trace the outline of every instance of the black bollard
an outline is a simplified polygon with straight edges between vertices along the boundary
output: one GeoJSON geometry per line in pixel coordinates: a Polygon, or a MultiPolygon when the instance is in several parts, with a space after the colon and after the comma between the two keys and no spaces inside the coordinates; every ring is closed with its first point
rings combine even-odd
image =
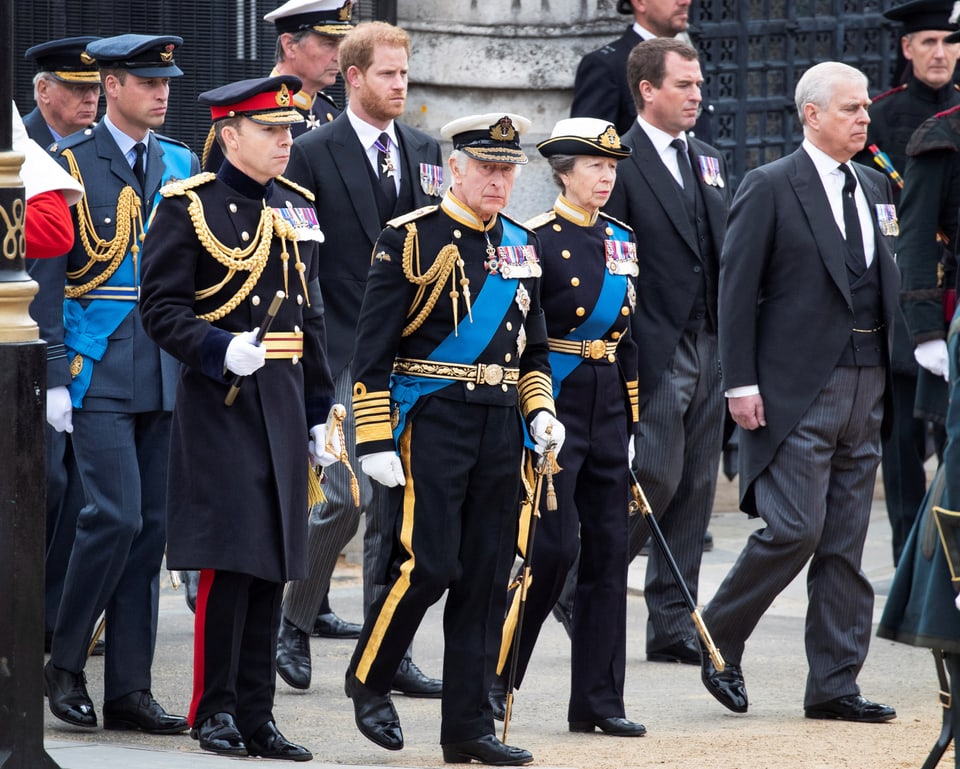
{"type": "Polygon", "coordinates": [[[27,311],[38,286],[24,271],[25,194],[19,174],[23,156],[12,152],[13,0],[0,0],[0,625],[0,769],[45,769],[59,766],[46,753],[43,744],[43,693],[42,689],[45,525],[45,431],[46,353],[36,325],[27,311]]]}

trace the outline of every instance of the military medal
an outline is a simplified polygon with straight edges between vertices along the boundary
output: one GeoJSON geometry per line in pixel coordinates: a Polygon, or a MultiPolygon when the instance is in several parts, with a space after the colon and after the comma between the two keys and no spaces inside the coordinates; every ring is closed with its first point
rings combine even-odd
{"type": "Polygon", "coordinates": [[[629,304],[632,311],[635,311],[636,307],[636,290],[633,282],[628,281],[627,288],[627,295],[629,304]]]}
{"type": "Polygon", "coordinates": [[[720,171],[720,164],[718,158],[709,156],[699,155],[698,157],[702,179],[707,185],[723,188],[724,184],[720,171]]]}
{"type": "Polygon", "coordinates": [[[521,325],[517,338],[516,342],[517,354],[518,358],[522,356],[526,346],[526,335],[525,326],[521,325]]]}
{"type": "Polygon", "coordinates": [[[529,245],[501,246],[497,248],[498,264],[498,269],[502,276],[508,279],[513,278],[538,277],[542,274],[535,246],[529,245]]]}
{"type": "Polygon", "coordinates": [[[421,188],[425,194],[432,196],[436,196],[440,195],[443,185],[443,170],[442,166],[435,165],[424,163],[419,164],[420,182],[421,188]]]}
{"type": "Polygon", "coordinates": [[[636,244],[632,242],[612,239],[604,239],[604,246],[606,265],[609,273],[615,275],[628,275],[637,276],[639,271],[637,263],[636,244]]]}
{"type": "Polygon", "coordinates": [[[519,308],[524,318],[526,318],[530,308],[530,296],[524,285],[519,282],[515,296],[515,301],[519,308]]]}
{"type": "Polygon", "coordinates": [[[886,236],[899,236],[899,225],[896,212],[895,205],[891,204],[877,204],[875,206],[878,225],[881,233],[886,236]]]}
{"type": "Polygon", "coordinates": [[[378,140],[374,143],[374,147],[384,156],[384,162],[381,168],[383,175],[388,178],[393,178],[396,169],[393,163],[393,159],[389,150],[389,145],[385,146],[378,140]]]}
{"type": "Polygon", "coordinates": [[[320,123],[316,115],[311,111],[306,118],[306,124],[308,130],[312,130],[318,127],[320,123]]]}

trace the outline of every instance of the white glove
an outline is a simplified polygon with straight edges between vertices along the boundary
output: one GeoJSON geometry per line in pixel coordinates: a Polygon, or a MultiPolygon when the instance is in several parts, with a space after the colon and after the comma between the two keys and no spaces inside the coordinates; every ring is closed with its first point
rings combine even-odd
{"type": "Polygon", "coordinates": [[[635,435],[631,435],[628,440],[628,465],[632,468],[636,453],[635,442],[635,435]]]}
{"type": "Polygon", "coordinates": [[[398,485],[405,485],[405,478],[400,459],[396,453],[391,451],[383,451],[359,457],[362,471],[373,479],[388,487],[394,487],[398,485]]]}
{"type": "Polygon", "coordinates": [[[565,439],[565,428],[555,417],[545,411],[541,411],[531,420],[530,432],[535,444],[535,451],[541,455],[551,441],[555,444],[553,449],[555,459],[558,455],[565,439]],[[549,435],[546,429],[550,428],[549,435]]]}
{"type": "Polygon", "coordinates": [[[265,364],[266,347],[255,345],[255,340],[258,329],[240,333],[229,343],[225,354],[224,365],[226,369],[240,376],[246,376],[253,373],[265,364]]]}
{"type": "Polygon", "coordinates": [[[326,451],[326,425],[317,425],[309,430],[310,439],[308,445],[311,463],[315,466],[326,467],[333,464],[339,460],[340,450],[340,442],[335,430],[331,441],[335,454],[326,451]]]}
{"type": "Polygon", "coordinates": [[[937,339],[920,343],[914,350],[914,356],[918,364],[935,375],[941,376],[947,381],[949,377],[949,361],[947,346],[945,340],[937,339]]]}
{"type": "Polygon", "coordinates": [[[46,390],[46,420],[57,432],[73,433],[72,416],[72,403],[68,388],[64,386],[57,386],[46,390]]]}

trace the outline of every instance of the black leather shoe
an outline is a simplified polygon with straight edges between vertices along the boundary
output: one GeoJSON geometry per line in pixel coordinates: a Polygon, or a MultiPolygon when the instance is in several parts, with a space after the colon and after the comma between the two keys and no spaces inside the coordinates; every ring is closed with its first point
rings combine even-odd
{"type": "Polygon", "coordinates": [[[283,618],[279,629],[276,659],[277,672],[284,681],[293,688],[304,690],[309,688],[311,680],[311,659],[309,641],[309,635],[290,622],[283,618]]]}
{"type": "Polygon", "coordinates": [[[895,709],[889,706],[870,701],[858,694],[840,697],[829,701],[805,708],[805,717],[815,719],[834,719],[857,722],[870,723],[878,723],[893,720],[897,716],[895,709]]]}
{"type": "Polygon", "coordinates": [[[528,764],[534,760],[531,753],[524,749],[507,745],[502,742],[494,735],[485,735],[475,739],[461,742],[442,745],[443,760],[448,763],[468,763],[473,760],[485,764],[496,766],[515,766],[528,764]]]}
{"type": "Polygon", "coordinates": [[[317,615],[314,625],[312,635],[319,637],[339,639],[354,639],[359,638],[363,625],[346,621],[331,611],[327,613],[317,615]]]}
{"type": "Polygon", "coordinates": [[[646,729],[643,724],[631,721],[622,717],[611,717],[607,718],[585,721],[569,721],[569,732],[593,733],[595,728],[608,735],[624,737],[643,737],[646,733],[646,729]]]}
{"type": "Polygon", "coordinates": [[[710,531],[706,531],[704,535],[702,548],[702,552],[711,552],[714,548],[714,539],[710,531]]]}
{"type": "Polygon", "coordinates": [[[722,672],[718,672],[705,648],[701,647],[701,677],[704,684],[709,693],[722,704],[730,710],[737,713],[746,713],[748,708],[748,703],[744,680],[740,666],[728,662],[722,672]]]}
{"type": "Polygon", "coordinates": [[[668,662],[695,665],[701,665],[700,647],[697,638],[690,636],[658,649],[647,651],[646,657],[648,661],[657,662],[668,662]]]}
{"type": "Polygon", "coordinates": [[[200,575],[199,571],[192,571],[180,571],[179,574],[184,587],[185,600],[187,605],[191,612],[195,613],[200,575]]]}
{"type": "Polygon", "coordinates": [[[75,673],[57,668],[48,660],[43,670],[44,691],[48,699],[48,705],[52,714],[59,719],[75,726],[92,728],[97,726],[97,716],[85,685],[86,681],[84,672],[75,673]]]}
{"type": "Polygon", "coordinates": [[[90,652],[89,656],[96,657],[104,656],[105,652],[105,643],[103,639],[98,639],[94,644],[93,648],[90,652]]]}
{"type": "Polygon", "coordinates": [[[114,700],[104,701],[103,706],[104,730],[128,730],[141,731],[153,734],[176,734],[186,731],[189,725],[185,717],[167,713],[148,690],[132,692],[114,700]]]}
{"type": "Polygon", "coordinates": [[[191,730],[190,736],[198,741],[201,748],[208,751],[222,755],[235,756],[249,756],[246,746],[231,714],[222,712],[213,715],[191,730]]]}
{"type": "Polygon", "coordinates": [[[389,750],[401,750],[404,745],[399,718],[389,693],[378,694],[361,683],[349,669],[346,675],[344,691],[353,702],[356,725],[362,734],[377,745],[389,750]]]}
{"type": "Polygon", "coordinates": [[[498,721],[504,721],[506,713],[506,701],[507,697],[505,681],[499,676],[497,676],[489,691],[488,696],[494,719],[498,721]]]}
{"type": "Polygon", "coordinates": [[[442,694],[442,680],[427,677],[409,657],[404,657],[391,683],[391,690],[410,697],[421,698],[440,698],[442,694]]]}
{"type": "Polygon", "coordinates": [[[281,734],[273,721],[264,724],[246,741],[247,751],[250,756],[293,761],[309,761],[313,759],[313,755],[307,748],[290,742],[281,734]]]}

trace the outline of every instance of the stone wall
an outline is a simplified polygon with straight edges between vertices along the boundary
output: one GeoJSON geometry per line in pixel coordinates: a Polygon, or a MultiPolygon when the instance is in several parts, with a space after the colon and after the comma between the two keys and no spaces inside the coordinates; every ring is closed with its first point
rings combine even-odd
{"type": "Polygon", "coordinates": [[[582,55],[618,37],[632,20],[617,13],[615,0],[419,0],[398,3],[398,25],[410,32],[412,43],[409,93],[404,121],[438,137],[441,125],[463,115],[490,112],[513,112],[529,118],[533,126],[521,141],[531,160],[517,181],[507,213],[523,220],[550,207],[558,191],[550,178],[548,166],[536,150],[536,143],[547,137],[556,121],[568,117],[576,68],[582,55]]]}

